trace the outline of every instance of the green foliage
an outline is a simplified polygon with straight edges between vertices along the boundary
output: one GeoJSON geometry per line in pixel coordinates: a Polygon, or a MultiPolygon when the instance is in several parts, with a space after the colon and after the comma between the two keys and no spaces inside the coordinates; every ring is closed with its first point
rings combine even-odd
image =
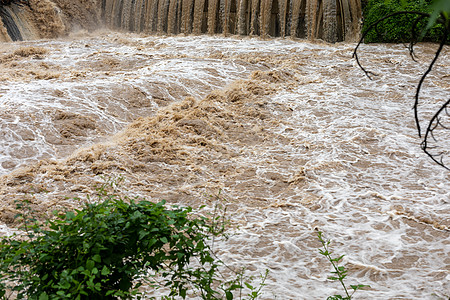
{"type": "Polygon", "coordinates": [[[138,288],[144,283],[156,288],[164,286],[171,291],[164,299],[172,299],[176,297],[186,298],[188,291],[196,293],[204,299],[233,299],[234,295],[244,289],[249,290],[248,299],[256,299],[259,295],[267,275],[263,277],[259,288],[244,282],[243,272],[235,274],[235,278],[225,282],[220,278],[219,269],[224,264],[215,257],[208,243],[211,237],[223,235],[224,226],[224,215],[215,213],[213,218],[194,215],[191,207],[166,209],[164,200],[158,203],[143,201],[138,202],[106,193],[104,186],[99,190],[98,201],[85,203],[81,209],[64,213],[55,213],[55,218],[42,224],[24,214],[20,215],[24,222],[23,229],[27,234],[3,238],[0,243],[0,297],[5,295],[7,289],[15,291],[18,299],[24,298],[41,300],[50,299],[127,299],[139,295],[138,288]]]}
{"type": "MultiPolygon", "coordinates": [[[[435,24],[437,17],[433,19],[433,16],[430,20],[427,18],[412,14],[402,14],[385,20],[378,24],[375,29],[370,31],[365,37],[365,43],[378,42],[390,42],[394,43],[403,42],[408,42],[415,39],[420,36],[426,41],[435,42],[440,42],[443,31],[443,24],[435,24]]],[[[373,24],[380,19],[390,14],[401,11],[416,11],[431,14],[434,12],[437,4],[439,8],[441,4],[448,0],[439,0],[433,4],[429,1],[419,0],[411,0],[407,1],[397,0],[369,0],[364,12],[364,22],[363,31],[365,32],[369,26],[373,24]]]]}
{"type": "Polygon", "coordinates": [[[426,28],[426,30],[432,28],[439,16],[442,16],[445,20],[445,27],[449,28],[450,18],[450,1],[446,0],[438,0],[434,1],[430,8],[431,8],[432,13],[426,28]]]}
{"type": "Polygon", "coordinates": [[[354,285],[350,285],[350,287],[353,291],[350,295],[348,290],[344,283],[344,279],[346,278],[348,271],[344,266],[339,266],[339,263],[345,255],[333,258],[331,256],[332,252],[328,249],[331,242],[332,241],[324,239],[323,233],[319,231],[318,234],[318,239],[322,244],[323,250],[319,248],[319,253],[327,258],[330,263],[332,264],[334,271],[331,272],[333,275],[327,278],[331,280],[339,281],[343,288],[345,292],[345,296],[337,295],[331,296],[326,299],[329,300],[351,300],[353,295],[356,291],[371,286],[362,284],[354,285]]]}

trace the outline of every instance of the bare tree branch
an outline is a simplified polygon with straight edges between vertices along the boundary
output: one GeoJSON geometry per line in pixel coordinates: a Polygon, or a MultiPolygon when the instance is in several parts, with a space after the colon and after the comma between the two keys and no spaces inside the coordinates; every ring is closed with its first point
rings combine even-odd
{"type": "Polygon", "coordinates": [[[443,125],[440,119],[440,114],[444,113],[448,116],[450,116],[447,109],[450,105],[450,99],[448,99],[433,116],[430,121],[426,130],[423,141],[421,145],[422,150],[435,162],[450,171],[450,168],[445,165],[443,161],[444,157],[443,155],[448,153],[442,152],[435,154],[431,153],[429,150],[437,147],[430,147],[428,144],[428,139],[430,135],[434,141],[438,141],[434,135],[434,131],[439,127],[443,128],[448,130],[449,128],[443,125]],[[439,157],[439,160],[436,158],[439,157]]]}
{"type": "Polygon", "coordinates": [[[377,76],[376,74],[370,71],[367,71],[361,64],[358,56],[357,51],[359,47],[363,42],[367,34],[385,20],[395,16],[402,15],[410,14],[417,15],[421,16],[425,18],[429,18],[430,14],[420,12],[410,11],[403,11],[399,12],[396,12],[388,15],[378,20],[369,26],[365,32],[364,31],[357,45],[354,50],[352,57],[353,58],[355,58],[358,65],[369,79],[372,79],[370,75],[377,76]]]}
{"type": "Polygon", "coordinates": [[[422,85],[425,79],[429,73],[432,69],[440,54],[446,42],[448,33],[448,29],[446,28],[445,28],[443,36],[439,46],[432,61],[428,67],[427,71],[423,74],[416,89],[415,99],[414,106],[413,105],[415,119],[419,137],[422,137],[420,123],[418,115],[418,111],[419,95],[422,85]]]}
{"type": "MultiPolygon", "coordinates": [[[[439,129],[450,130],[450,128],[443,123],[442,118],[444,114],[448,117],[450,117],[449,111],[448,110],[450,106],[450,100],[447,100],[431,118],[425,131],[423,140],[421,144],[422,149],[434,162],[450,171],[450,168],[445,165],[444,158],[445,155],[449,155],[449,151],[447,150],[436,153],[431,152],[432,149],[437,149],[440,147],[429,145],[430,137],[434,142],[439,143],[438,139],[436,136],[435,131],[439,129]]],[[[426,18],[430,18],[431,14],[415,11],[400,11],[388,15],[378,20],[369,26],[366,31],[362,34],[361,38],[354,50],[352,58],[355,58],[358,65],[369,79],[372,79],[371,76],[376,74],[365,69],[360,63],[357,51],[367,34],[373,29],[377,30],[378,25],[387,19],[400,15],[415,15],[417,16],[412,25],[410,42],[408,47],[410,55],[415,62],[414,53],[414,46],[418,41],[418,37],[417,33],[419,22],[426,18]]],[[[426,71],[421,77],[417,87],[414,99],[415,99],[413,108],[414,112],[414,117],[419,137],[422,138],[422,132],[419,117],[419,95],[423,84],[427,76],[432,70],[446,43],[449,35],[450,22],[442,12],[441,15],[436,21],[436,23],[442,24],[444,29],[438,48],[436,51],[433,59],[429,65],[426,71]]]]}

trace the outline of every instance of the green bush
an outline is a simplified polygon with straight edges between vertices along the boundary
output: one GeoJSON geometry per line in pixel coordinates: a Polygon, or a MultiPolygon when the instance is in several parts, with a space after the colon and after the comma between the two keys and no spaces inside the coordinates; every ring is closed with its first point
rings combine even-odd
{"type": "MultiPolygon", "coordinates": [[[[403,42],[410,42],[412,37],[412,32],[415,31],[416,36],[420,36],[423,29],[427,27],[428,18],[423,18],[413,27],[417,15],[408,14],[406,15],[399,15],[387,19],[382,22],[367,34],[364,41],[367,43],[378,42],[396,43],[403,42]]],[[[392,13],[400,11],[416,11],[428,13],[432,12],[430,1],[416,0],[403,1],[401,0],[369,0],[364,12],[364,20],[363,33],[367,30],[369,26],[373,24],[378,20],[392,13]]],[[[443,32],[443,25],[435,25],[427,32],[423,39],[425,41],[436,42],[440,42],[443,32]]]]}
{"type": "MultiPolygon", "coordinates": [[[[243,289],[242,274],[227,282],[222,282],[218,275],[218,268],[222,265],[221,261],[215,258],[207,242],[211,237],[223,234],[223,215],[210,218],[194,215],[191,208],[173,207],[169,209],[165,208],[165,202],[154,203],[146,201],[137,202],[108,194],[101,188],[99,200],[94,203],[85,203],[82,209],[57,215],[53,220],[47,221],[46,227],[24,215],[26,235],[3,238],[0,243],[0,297],[5,295],[7,288],[17,292],[17,298],[40,299],[127,299],[137,295],[139,286],[143,283],[154,286],[165,286],[170,290],[167,299],[177,296],[185,299],[188,290],[193,290],[204,299],[233,298],[233,291],[243,289]],[[158,282],[149,274],[158,274],[158,282]]],[[[259,289],[247,284],[251,291],[249,299],[255,299],[260,293],[263,282],[259,289]]]]}

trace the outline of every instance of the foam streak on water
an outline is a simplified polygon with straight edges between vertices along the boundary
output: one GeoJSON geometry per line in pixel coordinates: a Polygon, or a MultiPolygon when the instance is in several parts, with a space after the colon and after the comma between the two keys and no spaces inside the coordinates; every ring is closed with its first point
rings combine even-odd
{"type": "MultiPolygon", "coordinates": [[[[363,64],[380,75],[369,81],[351,58],[354,44],[323,44],[279,39],[275,40],[241,39],[218,37],[146,37],[119,33],[73,41],[43,41],[9,45],[10,49],[32,45],[51,49],[40,61],[52,66],[60,74],[58,78],[37,80],[32,74],[4,81],[0,93],[0,106],[4,107],[1,122],[3,162],[35,160],[42,157],[61,158],[80,146],[104,139],[140,116],[158,116],[139,119],[109,141],[104,150],[96,145],[57,163],[69,179],[61,179],[51,165],[30,170],[31,182],[47,186],[50,193],[38,196],[45,203],[64,188],[86,184],[98,174],[123,174],[129,187],[135,194],[177,201],[196,204],[204,193],[212,194],[220,190],[230,202],[232,221],[241,226],[228,241],[216,243],[216,250],[231,265],[248,267],[250,272],[270,270],[263,299],[323,299],[334,293],[341,293],[338,284],[328,281],[330,266],[318,253],[317,228],[333,241],[330,248],[338,255],[346,254],[344,262],[349,269],[348,284],[370,284],[372,289],[355,293],[355,299],[446,299],[450,294],[450,203],[449,173],[431,162],[420,149],[411,108],[416,85],[432,56],[433,45],[417,46],[418,63],[413,62],[402,45],[363,45],[360,56],[363,64]],[[199,102],[182,101],[187,95],[200,99],[215,89],[220,89],[199,102]],[[23,158],[14,156],[22,147],[29,147],[32,154],[23,158]],[[25,139],[18,129],[31,131],[33,139],[25,139]],[[52,133],[59,142],[48,141],[52,133]]],[[[421,118],[426,119],[450,93],[449,49],[446,48],[424,88],[421,101],[421,118]]],[[[17,173],[4,177],[12,187],[3,186],[3,194],[20,191],[23,178],[17,173]]],[[[444,151],[448,144],[449,136],[444,136],[444,151]]]]}

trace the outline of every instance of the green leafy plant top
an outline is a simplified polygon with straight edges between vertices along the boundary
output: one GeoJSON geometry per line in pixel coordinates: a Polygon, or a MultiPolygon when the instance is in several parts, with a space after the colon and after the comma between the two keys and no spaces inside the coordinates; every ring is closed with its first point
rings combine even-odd
{"type": "Polygon", "coordinates": [[[326,240],[323,236],[323,233],[320,231],[318,231],[318,238],[322,245],[323,249],[319,249],[319,253],[324,256],[328,259],[332,266],[334,271],[330,271],[333,275],[328,277],[329,280],[339,281],[345,293],[345,296],[337,295],[329,296],[326,300],[352,300],[353,295],[356,291],[371,286],[362,284],[354,285],[350,285],[351,290],[352,288],[352,293],[350,294],[344,282],[345,277],[346,278],[348,271],[344,266],[339,265],[344,256],[344,255],[339,256],[334,258],[330,255],[333,253],[329,250],[329,246],[331,242],[330,240],[326,240]]]}
{"type": "MultiPolygon", "coordinates": [[[[188,291],[193,291],[204,299],[233,299],[234,292],[244,288],[242,273],[232,280],[224,282],[218,277],[218,269],[222,262],[215,258],[208,244],[210,237],[222,234],[224,227],[220,219],[224,216],[215,216],[212,220],[206,217],[194,215],[191,207],[167,209],[164,201],[157,203],[146,201],[137,202],[106,193],[104,189],[99,189],[99,200],[92,203],[86,202],[81,209],[60,214],[56,214],[56,218],[47,221],[46,226],[24,216],[26,236],[4,237],[0,243],[0,297],[5,295],[7,289],[15,291],[18,299],[26,298],[43,300],[52,299],[128,299],[139,295],[138,288],[145,282],[155,287],[166,286],[170,291],[166,299],[177,297],[186,298],[188,291]],[[149,274],[159,274],[158,282],[149,274]]],[[[249,299],[256,299],[264,282],[259,289],[247,286],[250,290],[249,299]]]]}

